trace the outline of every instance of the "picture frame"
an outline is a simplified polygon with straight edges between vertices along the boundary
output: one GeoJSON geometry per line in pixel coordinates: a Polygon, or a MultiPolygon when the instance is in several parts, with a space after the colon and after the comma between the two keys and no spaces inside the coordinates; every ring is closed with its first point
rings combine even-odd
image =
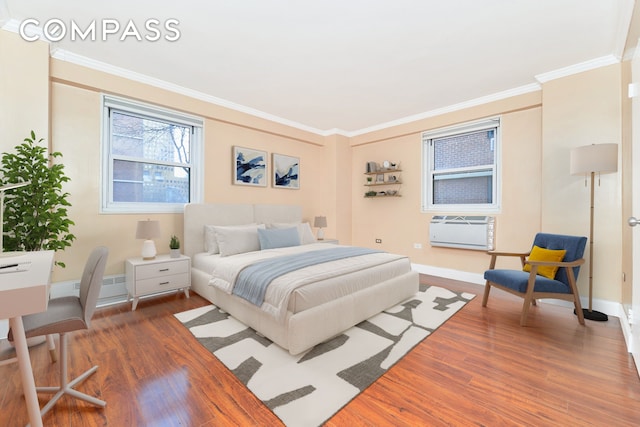
{"type": "Polygon", "coordinates": [[[384,183],[385,175],[383,174],[377,174],[376,177],[376,183],[384,183]]]}
{"type": "Polygon", "coordinates": [[[261,187],[266,187],[268,178],[267,161],[267,152],[260,150],[237,146],[233,146],[233,185],[241,185],[261,187]]]}
{"type": "Polygon", "coordinates": [[[299,174],[300,170],[300,161],[299,157],[290,156],[276,153],[272,153],[272,184],[274,188],[295,189],[300,189],[300,178],[299,174]]]}

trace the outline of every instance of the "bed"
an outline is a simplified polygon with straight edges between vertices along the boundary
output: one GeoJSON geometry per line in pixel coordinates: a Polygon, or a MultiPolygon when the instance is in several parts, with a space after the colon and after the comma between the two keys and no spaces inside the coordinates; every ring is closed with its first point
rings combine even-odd
{"type": "MultiPolygon", "coordinates": [[[[308,225],[302,219],[301,206],[289,205],[242,204],[186,204],[184,214],[184,253],[192,259],[192,290],[293,354],[301,353],[335,336],[354,325],[382,311],[407,299],[418,291],[418,273],[411,270],[410,260],[405,256],[315,241],[308,225]],[[314,254],[303,256],[316,258],[340,251],[360,251],[364,253],[347,258],[330,260],[325,264],[314,264],[280,276],[263,292],[263,304],[233,293],[233,281],[256,260],[275,260],[279,257],[295,257],[298,252],[314,254]],[[297,232],[301,245],[269,248],[255,251],[238,248],[244,240],[239,229],[253,234],[254,226],[263,229],[277,228],[283,230],[280,234],[297,232]],[[220,246],[214,251],[216,236],[220,246]]],[[[270,232],[260,231],[261,238],[270,232]]]]}

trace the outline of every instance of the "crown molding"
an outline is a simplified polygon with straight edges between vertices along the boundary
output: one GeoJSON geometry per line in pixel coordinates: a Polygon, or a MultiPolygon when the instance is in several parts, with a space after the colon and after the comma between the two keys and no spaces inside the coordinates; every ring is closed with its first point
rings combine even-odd
{"type": "Polygon", "coordinates": [[[175,84],[140,73],[99,61],[62,49],[53,49],[50,57],[60,60],[128,79],[134,81],[152,86],[220,106],[274,122],[319,135],[323,135],[324,131],[255,109],[241,105],[236,103],[175,84]]]}
{"type": "Polygon", "coordinates": [[[549,72],[536,75],[535,78],[539,83],[545,83],[553,80],[588,71],[602,67],[615,64],[620,62],[620,59],[613,55],[605,56],[586,61],[566,67],[555,70],[549,72]]]}
{"type": "Polygon", "coordinates": [[[537,83],[533,83],[504,91],[481,97],[459,103],[449,106],[414,115],[362,129],[352,132],[348,132],[347,136],[352,137],[401,125],[424,119],[441,115],[497,101],[516,96],[541,90],[541,86],[537,83]]]}
{"type": "MultiPolygon", "coordinates": [[[[537,82],[459,103],[353,131],[348,131],[336,128],[322,130],[249,107],[239,104],[140,73],[99,61],[56,47],[57,43],[51,43],[41,36],[40,39],[50,44],[51,57],[60,60],[121,77],[180,94],[209,103],[321,136],[339,135],[346,137],[353,137],[460,110],[523,94],[541,90],[541,84],[552,80],[620,62],[620,59],[613,54],[534,76],[537,82]]],[[[19,32],[20,21],[12,18],[5,21],[0,20],[0,28],[15,33],[19,32]]],[[[625,20],[626,13],[622,13],[621,22],[625,20]]],[[[35,31],[42,29],[30,27],[35,31]]],[[[634,53],[638,53],[640,49],[636,48],[634,53]]],[[[4,0],[0,0],[1,6],[4,0]]]]}
{"type": "Polygon", "coordinates": [[[623,57],[631,24],[635,2],[635,0],[624,0],[620,2],[618,18],[617,32],[616,32],[614,44],[614,51],[613,55],[619,59],[623,57]]]}

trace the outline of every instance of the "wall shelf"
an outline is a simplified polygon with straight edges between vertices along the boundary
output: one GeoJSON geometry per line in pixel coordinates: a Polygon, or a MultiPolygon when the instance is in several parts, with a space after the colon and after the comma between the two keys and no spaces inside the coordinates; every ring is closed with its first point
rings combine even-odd
{"type": "Polygon", "coordinates": [[[378,168],[372,172],[365,172],[364,175],[368,178],[364,185],[366,187],[389,187],[389,189],[385,191],[385,190],[378,191],[372,190],[367,191],[364,195],[365,198],[388,197],[400,197],[399,191],[399,187],[402,183],[401,178],[398,174],[403,171],[398,168],[378,168]]]}

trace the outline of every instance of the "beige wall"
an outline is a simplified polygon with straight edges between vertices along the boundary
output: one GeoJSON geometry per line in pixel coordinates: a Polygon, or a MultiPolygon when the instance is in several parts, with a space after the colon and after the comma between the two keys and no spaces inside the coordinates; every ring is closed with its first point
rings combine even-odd
{"type": "Polygon", "coordinates": [[[429,223],[433,215],[451,214],[482,214],[471,212],[421,212],[421,194],[422,148],[420,132],[414,129],[427,130],[489,116],[500,116],[502,136],[502,209],[496,216],[496,239],[498,247],[505,249],[524,250],[529,249],[534,233],[540,229],[541,114],[538,94],[530,94],[432,119],[397,127],[396,131],[400,136],[394,138],[387,134],[385,140],[369,143],[362,135],[358,144],[353,147],[353,172],[352,179],[353,205],[353,244],[378,247],[386,250],[409,255],[414,263],[480,274],[487,268],[489,259],[485,252],[479,251],[434,247],[429,244],[429,223]],[[401,198],[364,198],[365,167],[367,160],[380,163],[385,160],[399,162],[401,169],[402,184],[400,188],[401,198]],[[422,244],[422,249],[414,249],[414,243],[422,244]],[[374,244],[377,237],[383,241],[381,245],[374,244]]]}
{"type": "Polygon", "coordinates": [[[211,105],[134,82],[124,82],[122,79],[53,60],[52,101],[52,140],[55,149],[63,152],[67,175],[72,179],[65,190],[71,193],[69,215],[76,223],[73,231],[78,239],[70,249],[56,256],[69,267],[54,272],[54,280],[65,280],[79,277],[82,265],[76,261],[97,243],[107,245],[111,252],[106,274],[123,273],[125,258],[139,255],[141,243],[134,239],[136,220],[151,218],[160,220],[162,236],[155,241],[159,252],[167,252],[169,238],[173,233],[183,238],[182,214],[100,214],[100,179],[101,95],[102,91],[146,101],[152,100],[205,118],[204,142],[205,168],[204,198],[206,202],[239,203],[285,203],[302,205],[304,218],[311,221],[315,215],[328,214],[329,225],[326,233],[332,234],[335,228],[335,208],[328,213],[326,207],[334,192],[328,179],[317,179],[326,175],[328,150],[315,134],[305,135],[297,129],[288,129],[280,125],[264,126],[265,122],[233,112],[222,121],[211,105]],[[274,152],[299,157],[301,166],[301,182],[299,190],[238,186],[232,185],[232,148],[235,144],[268,151],[269,158],[274,152]]]}
{"type": "Polygon", "coordinates": [[[32,129],[38,138],[48,139],[49,133],[49,92],[48,88],[49,74],[49,44],[42,42],[26,43],[16,34],[0,30],[0,150],[5,151],[21,143],[29,134],[32,129]]]}
{"type": "MultiPolygon", "coordinates": [[[[428,224],[435,212],[421,213],[421,131],[493,116],[502,117],[502,161],[503,179],[501,212],[497,213],[497,246],[506,249],[526,249],[538,230],[588,234],[588,195],[581,178],[568,175],[568,153],[571,147],[597,142],[619,142],[621,137],[621,66],[611,66],[544,83],[542,90],[350,138],[337,135],[323,137],[202,101],[58,60],[49,60],[47,44],[21,42],[12,34],[0,30],[0,44],[4,60],[0,66],[0,82],[8,91],[0,100],[0,118],[15,125],[3,128],[3,152],[20,142],[30,128],[51,129],[50,139],[54,149],[63,152],[73,207],[69,212],[76,225],[72,230],[78,238],[73,247],[57,256],[69,266],[54,273],[54,282],[78,278],[86,252],[96,244],[106,244],[111,250],[107,274],[123,273],[125,258],[138,255],[141,243],[133,238],[136,221],[151,215],[100,214],[100,93],[108,93],[133,98],[197,115],[205,118],[205,198],[206,202],[301,204],[306,219],[325,214],[328,220],[327,237],[337,237],[343,242],[407,254],[414,263],[481,274],[488,265],[488,257],[483,252],[429,247],[428,224]],[[244,146],[301,157],[301,190],[232,186],[232,145],[244,146]],[[402,169],[401,198],[364,199],[364,170],[366,161],[398,161],[402,169]],[[414,249],[414,243],[422,243],[422,249],[414,249]]],[[[598,211],[597,235],[602,243],[596,261],[599,267],[594,297],[620,302],[621,206],[621,174],[603,175],[596,203],[604,212],[598,211]]],[[[171,234],[182,236],[182,214],[152,215],[161,221],[163,237],[156,242],[162,252],[171,234]]],[[[586,295],[586,274],[580,275],[581,292],[586,295]]]]}
{"type": "MultiPolygon", "coordinates": [[[[542,228],[548,231],[589,236],[590,199],[589,186],[585,187],[585,177],[569,175],[569,153],[572,148],[590,144],[607,143],[621,143],[621,65],[613,65],[544,83],[543,91],[542,228]]],[[[596,179],[595,194],[595,205],[593,297],[619,302],[621,297],[622,258],[621,221],[622,212],[621,191],[622,173],[604,174],[596,179]]],[[[581,295],[588,296],[588,249],[585,257],[587,261],[579,277],[578,283],[581,295]]]]}

